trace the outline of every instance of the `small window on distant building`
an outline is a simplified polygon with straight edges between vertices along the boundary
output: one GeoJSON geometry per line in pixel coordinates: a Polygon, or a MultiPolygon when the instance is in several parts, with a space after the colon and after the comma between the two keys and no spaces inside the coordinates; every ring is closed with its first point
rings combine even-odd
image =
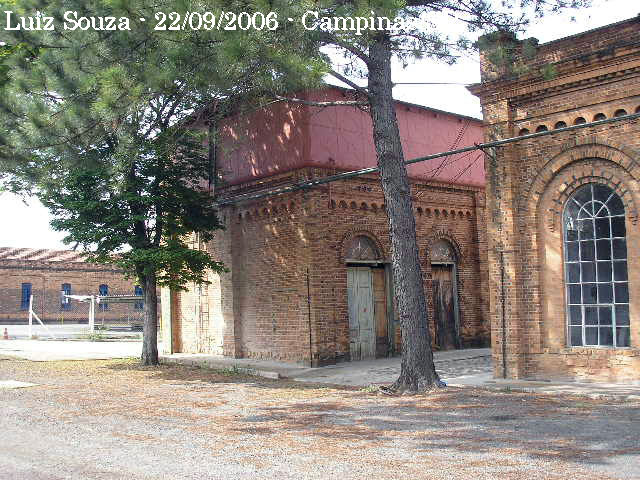
{"type": "Polygon", "coordinates": [[[21,289],[22,293],[21,298],[21,309],[26,311],[29,307],[32,288],[32,284],[30,283],[22,283],[21,289]]]}
{"type": "Polygon", "coordinates": [[[70,310],[71,306],[71,300],[68,298],[64,296],[66,295],[71,295],[71,284],[67,283],[63,283],[61,287],[61,310],[70,310]]]}
{"type": "Polygon", "coordinates": [[[606,119],[606,115],[603,113],[599,113],[594,116],[594,121],[599,121],[604,120],[606,119]]]}
{"type": "Polygon", "coordinates": [[[586,123],[586,119],[583,117],[579,117],[574,120],[574,125],[577,125],[586,123]]]}
{"type": "MultiPolygon", "coordinates": [[[[142,301],[135,301],[134,306],[135,310],[143,310],[144,308],[144,302],[142,301]]],[[[137,285],[134,288],[134,295],[142,297],[143,295],[143,291],[141,287],[137,285]]]]}
{"type": "MultiPolygon", "coordinates": [[[[108,285],[102,283],[99,287],[99,295],[102,296],[107,296],[108,294],[108,285]]],[[[101,311],[105,311],[109,309],[109,307],[108,303],[103,303],[102,300],[99,304],[99,310],[101,311]]]]}
{"type": "Polygon", "coordinates": [[[536,129],[536,133],[548,131],[548,129],[546,125],[539,125],[536,129]]]}

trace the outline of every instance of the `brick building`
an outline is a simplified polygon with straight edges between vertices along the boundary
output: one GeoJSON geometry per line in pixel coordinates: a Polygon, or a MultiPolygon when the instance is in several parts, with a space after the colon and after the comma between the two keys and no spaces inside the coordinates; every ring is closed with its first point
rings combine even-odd
{"type": "MultiPolygon", "coordinates": [[[[515,378],[579,378],[593,380],[634,381],[640,380],[640,230],[638,224],[640,161],[640,127],[637,120],[626,120],[527,140],[496,149],[495,156],[487,161],[487,201],[490,310],[496,376],[515,378]]],[[[640,18],[635,18],[534,47],[535,54],[525,56],[521,41],[516,56],[526,72],[516,76],[482,58],[482,83],[471,88],[482,102],[488,140],[545,131],[640,112],[640,18]]]]}
{"type": "MultiPolygon", "coordinates": [[[[88,322],[88,305],[63,298],[62,293],[82,295],[133,295],[142,293],[132,280],[125,278],[122,271],[108,265],[93,264],[86,262],[82,254],[72,251],[20,248],[0,248],[0,323],[9,324],[23,324],[28,320],[29,296],[33,296],[33,309],[45,323],[88,322]]],[[[142,301],[134,304],[98,304],[95,314],[96,322],[117,323],[124,324],[133,319],[138,320],[143,309],[142,301]]]]}
{"type": "MultiPolygon", "coordinates": [[[[215,353],[235,357],[266,358],[320,365],[344,360],[384,357],[399,352],[400,332],[393,304],[388,223],[378,176],[373,174],[258,199],[246,200],[222,207],[219,214],[227,228],[204,246],[230,269],[229,273],[211,276],[211,284],[180,292],[162,292],[164,347],[166,352],[215,353]]],[[[484,217],[484,166],[482,154],[474,153],[409,166],[426,294],[436,320],[431,324],[436,348],[446,349],[489,344],[487,307],[482,287],[486,281],[484,217]]],[[[319,107],[281,102],[245,115],[235,115],[220,125],[216,161],[224,186],[217,189],[218,199],[262,192],[339,172],[376,165],[369,114],[354,107],[319,107]]],[[[413,158],[479,142],[483,134],[480,120],[397,101],[396,109],[406,158],[413,158]]],[[[334,87],[303,94],[307,100],[343,100],[350,94],[334,87]]]]}

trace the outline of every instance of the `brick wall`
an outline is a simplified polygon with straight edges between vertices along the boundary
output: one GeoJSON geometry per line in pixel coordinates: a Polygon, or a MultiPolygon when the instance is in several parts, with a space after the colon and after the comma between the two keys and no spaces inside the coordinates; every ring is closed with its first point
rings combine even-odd
{"type": "MultiPolygon", "coordinates": [[[[106,266],[75,262],[69,263],[50,261],[0,259],[0,323],[23,323],[27,321],[27,310],[21,309],[22,295],[21,284],[31,283],[34,310],[42,320],[48,322],[87,321],[89,311],[85,304],[72,301],[69,311],[61,308],[61,294],[62,284],[71,284],[72,294],[99,294],[99,285],[106,284],[110,294],[134,294],[134,282],[125,278],[122,271],[106,266]]],[[[111,303],[106,311],[96,308],[96,321],[121,319],[133,310],[133,306],[111,303]]]]}
{"type": "MultiPolygon", "coordinates": [[[[349,339],[347,293],[347,268],[344,257],[349,241],[359,234],[366,235],[377,244],[386,262],[390,259],[388,223],[378,177],[368,176],[339,182],[230,207],[224,207],[221,214],[226,226],[207,247],[231,272],[209,278],[212,282],[198,297],[193,290],[179,294],[173,323],[175,351],[223,353],[230,356],[274,359],[319,364],[349,359],[349,339]]],[[[484,193],[482,188],[413,181],[412,188],[417,228],[427,299],[431,300],[429,247],[441,238],[449,241],[457,255],[461,336],[464,346],[488,344],[487,302],[482,287],[486,274],[486,237],[484,233],[484,193]]],[[[332,173],[326,170],[309,168],[269,179],[275,185],[332,173]]],[[[243,188],[248,191],[256,186],[247,183],[243,188]]],[[[399,335],[395,336],[398,351],[399,335]]]]}
{"type": "MultiPolygon", "coordinates": [[[[640,169],[640,125],[633,120],[532,139],[496,149],[487,161],[487,201],[490,308],[495,374],[508,377],[579,378],[588,380],[629,381],[640,379],[640,320],[637,301],[640,297],[640,281],[637,251],[640,232],[637,225],[640,169]],[[588,347],[568,347],[567,339],[562,231],[562,212],[567,199],[577,188],[587,183],[607,184],[623,199],[626,209],[626,218],[631,321],[631,348],[588,347]]],[[[483,83],[470,89],[482,100],[487,140],[547,130],[640,111],[640,31],[638,19],[631,20],[539,46],[536,56],[528,61],[529,71],[520,78],[488,74],[484,64],[483,83]],[[540,76],[540,66],[554,64],[556,75],[550,79],[540,76]]]]}

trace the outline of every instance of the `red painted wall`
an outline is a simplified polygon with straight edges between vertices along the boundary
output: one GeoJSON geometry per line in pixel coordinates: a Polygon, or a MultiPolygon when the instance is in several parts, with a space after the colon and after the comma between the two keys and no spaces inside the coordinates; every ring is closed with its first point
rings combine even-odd
{"type": "MultiPolygon", "coordinates": [[[[236,184],[305,166],[331,167],[341,171],[375,166],[376,159],[372,136],[372,124],[368,113],[351,106],[337,107],[317,107],[279,102],[254,112],[228,118],[221,126],[218,164],[226,184],[236,184]]],[[[409,159],[483,142],[482,121],[398,102],[396,110],[405,156],[409,159]]],[[[446,157],[409,166],[410,177],[484,186],[484,157],[478,152],[446,157]]],[[[328,88],[303,94],[308,100],[345,100],[347,93],[339,88],[328,88]]]]}

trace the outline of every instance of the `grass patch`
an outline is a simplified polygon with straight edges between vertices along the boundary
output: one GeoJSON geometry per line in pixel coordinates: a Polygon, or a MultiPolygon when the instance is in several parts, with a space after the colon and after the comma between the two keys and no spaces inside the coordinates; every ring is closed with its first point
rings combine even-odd
{"type": "Polygon", "coordinates": [[[378,393],[379,391],[379,387],[372,384],[368,385],[359,389],[360,392],[369,393],[378,393]]]}
{"type": "Polygon", "coordinates": [[[250,369],[243,369],[237,365],[232,366],[227,368],[217,369],[211,369],[219,374],[227,377],[240,376],[253,375],[250,373],[250,369]]]}

